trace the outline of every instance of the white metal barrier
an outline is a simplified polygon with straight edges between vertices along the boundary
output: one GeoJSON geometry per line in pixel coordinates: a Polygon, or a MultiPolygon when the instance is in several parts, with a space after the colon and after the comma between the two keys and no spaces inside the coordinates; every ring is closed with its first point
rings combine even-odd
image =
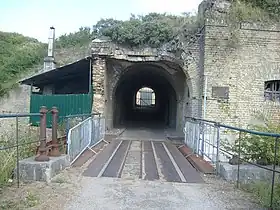
{"type": "Polygon", "coordinates": [[[70,163],[73,164],[80,156],[86,149],[88,149],[95,153],[97,153],[91,148],[95,145],[102,141],[109,143],[104,140],[105,132],[105,119],[102,117],[94,115],[94,116],[88,118],[80,123],[69,130],[67,137],[68,150],[67,151],[70,158],[70,163]]]}
{"type": "Polygon", "coordinates": [[[223,128],[221,128],[213,123],[191,120],[186,120],[184,128],[184,142],[188,147],[192,149],[193,153],[197,154],[201,156],[207,161],[211,162],[212,164],[217,165],[218,162],[222,162],[227,160],[228,158],[225,154],[220,152],[221,130],[222,132],[223,128]]]}

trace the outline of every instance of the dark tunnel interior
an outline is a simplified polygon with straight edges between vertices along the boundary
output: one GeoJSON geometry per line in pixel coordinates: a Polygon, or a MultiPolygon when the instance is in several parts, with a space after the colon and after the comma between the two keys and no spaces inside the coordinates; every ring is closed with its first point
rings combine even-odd
{"type": "Polygon", "coordinates": [[[136,64],[131,69],[127,70],[121,78],[114,95],[114,127],[140,127],[138,126],[147,127],[165,127],[176,128],[176,113],[177,111],[176,94],[174,89],[168,80],[168,72],[162,68],[152,65],[136,64]],[[147,92],[147,90],[153,91],[155,93],[147,92]],[[140,89],[145,88],[146,90],[140,89]]]}

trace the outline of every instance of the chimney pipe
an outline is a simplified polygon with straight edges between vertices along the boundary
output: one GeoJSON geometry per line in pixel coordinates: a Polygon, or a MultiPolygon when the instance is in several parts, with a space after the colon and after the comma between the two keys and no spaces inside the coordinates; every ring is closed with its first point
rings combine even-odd
{"type": "Polygon", "coordinates": [[[50,27],[50,29],[48,41],[48,57],[54,57],[54,47],[55,33],[55,29],[52,25],[52,27],[50,27]]]}
{"type": "Polygon", "coordinates": [[[54,49],[55,33],[55,29],[53,26],[51,27],[50,28],[48,42],[48,48],[47,57],[45,57],[44,62],[44,67],[43,72],[48,71],[56,68],[56,64],[54,56],[54,49]]]}

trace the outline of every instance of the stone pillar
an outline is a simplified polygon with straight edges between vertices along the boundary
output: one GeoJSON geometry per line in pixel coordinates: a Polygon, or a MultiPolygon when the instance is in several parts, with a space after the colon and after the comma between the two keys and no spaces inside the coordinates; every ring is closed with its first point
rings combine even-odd
{"type": "Polygon", "coordinates": [[[92,112],[98,112],[102,114],[103,115],[105,107],[105,94],[104,96],[105,88],[105,79],[106,67],[106,63],[105,58],[101,58],[99,57],[95,60],[93,61],[92,65],[92,79],[93,93],[94,93],[93,97],[93,101],[92,112]]]}

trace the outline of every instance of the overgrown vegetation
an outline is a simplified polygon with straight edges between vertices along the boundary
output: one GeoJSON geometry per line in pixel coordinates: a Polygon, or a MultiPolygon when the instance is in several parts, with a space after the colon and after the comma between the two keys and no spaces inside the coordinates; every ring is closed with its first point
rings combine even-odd
{"type": "Polygon", "coordinates": [[[43,44],[32,38],[25,37],[21,35],[16,33],[12,33],[0,32],[0,97],[8,93],[9,90],[15,86],[16,80],[29,71],[31,67],[34,67],[34,65],[37,65],[43,61],[43,56],[46,51],[46,46],[43,44]]]}
{"type": "Polygon", "coordinates": [[[95,38],[95,35],[90,27],[80,27],[78,31],[77,32],[61,35],[56,41],[56,48],[60,49],[72,47],[80,47],[89,44],[91,40],[95,38]]]}
{"type": "Polygon", "coordinates": [[[268,17],[275,19],[273,18],[279,19],[280,11],[280,1],[278,0],[243,0],[241,1],[248,3],[246,4],[251,4],[251,5],[264,11],[270,16],[268,17]]]}
{"type": "MultiPolygon", "coordinates": [[[[17,156],[17,151],[16,147],[8,149],[3,149],[16,145],[16,132],[15,125],[11,124],[11,129],[7,129],[15,132],[9,132],[1,131],[0,140],[0,149],[1,147],[0,154],[0,188],[5,185],[16,176],[15,171],[17,156]]],[[[35,154],[37,144],[33,142],[38,140],[39,128],[33,128],[25,124],[27,123],[22,122],[19,127],[19,133],[18,131],[19,141],[20,146],[19,147],[19,152],[18,156],[19,160],[32,156],[35,154]]]]}
{"type": "Polygon", "coordinates": [[[34,207],[38,205],[39,203],[39,197],[33,193],[27,192],[27,194],[24,198],[14,199],[7,200],[1,201],[0,199],[0,209],[3,210],[12,210],[25,209],[34,207]]]}
{"type": "MultiPolygon", "coordinates": [[[[224,148],[229,151],[238,156],[239,150],[239,142],[240,144],[240,153],[243,159],[247,161],[254,162],[263,165],[272,165],[274,162],[275,140],[276,138],[274,137],[255,135],[247,133],[242,133],[240,137],[232,144],[227,142],[224,144],[224,148]]],[[[280,133],[280,127],[277,123],[267,122],[266,125],[254,125],[250,126],[251,130],[270,133],[280,133]]],[[[280,164],[280,147],[277,151],[276,160],[276,165],[280,164]]]]}
{"type": "Polygon", "coordinates": [[[270,22],[279,19],[279,12],[278,14],[274,13],[268,9],[265,9],[266,7],[260,4],[256,4],[254,0],[233,0],[228,15],[228,22],[233,24],[241,22],[270,22]]]}
{"type": "Polygon", "coordinates": [[[196,20],[196,16],[185,13],[180,16],[171,15],[154,13],[149,14],[144,16],[140,16],[132,15],[130,19],[125,21],[122,21],[109,18],[110,19],[102,19],[95,24],[92,28],[88,27],[81,27],[78,32],[65,35],[59,37],[58,42],[58,46],[63,47],[71,45],[75,45],[84,43],[88,43],[88,40],[94,39],[96,37],[106,37],[110,38],[113,42],[124,45],[131,46],[143,46],[158,47],[172,40],[179,34],[184,34],[187,36],[191,35],[197,31],[196,20]]]}
{"type": "MultiPolygon", "coordinates": [[[[239,152],[242,159],[240,163],[246,164],[246,162],[252,162],[258,164],[262,166],[269,167],[274,164],[275,142],[275,137],[262,136],[245,133],[241,133],[241,134],[232,144],[226,141],[222,144],[222,148],[227,151],[233,154],[238,157],[239,152]]],[[[256,175],[256,179],[258,179],[258,176],[265,176],[260,180],[252,180],[248,179],[241,183],[241,187],[246,190],[254,194],[263,207],[270,207],[271,197],[272,173],[271,171],[266,170],[266,173],[261,173],[260,175],[256,175]]],[[[255,117],[261,122],[259,125],[252,125],[248,126],[249,129],[261,132],[274,133],[280,133],[280,128],[279,123],[272,121],[270,117],[263,114],[255,117]]],[[[273,201],[273,209],[280,209],[280,174],[276,173],[274,186],[273,201]]],[[[276,151],[276,164],[277,170],[279,170],[280,164],[280,141],[276,151]]],[[[235,164],[239,163],[234,160],[235,164]]]]}
{"type": "MultiPolygon", "coordinates": [[[[269,208],[270,207],[271,197],[271,181],[258,181],[251,183],[247,184],[243,184],[241,185],[242,189],[243,189],[253,194],[261,205],[265,208],[269,208]]],[[[280,176],[278,176],[275,181],[273,197],[273,201],[272,205],[273,209],[280,209],[280,176]]]]}

